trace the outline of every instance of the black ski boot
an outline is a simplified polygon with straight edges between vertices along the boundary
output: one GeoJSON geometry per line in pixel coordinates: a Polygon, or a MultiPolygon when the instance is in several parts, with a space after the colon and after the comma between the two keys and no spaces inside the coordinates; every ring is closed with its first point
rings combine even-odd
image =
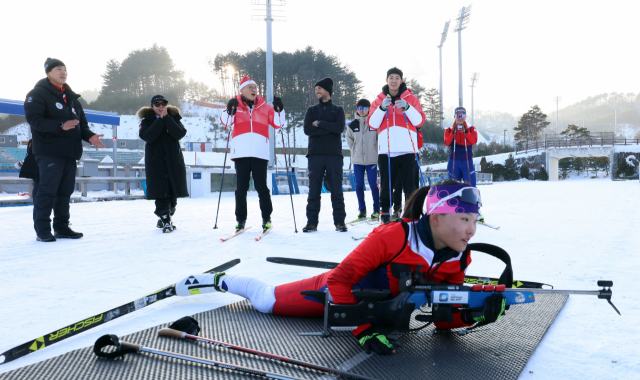
{"type": "Polygon", "coordinates": [[[246,221],[237,221],[237,223],[235,227],[236,231],[236,233],[244,229],[245,229],[245,227],[246,221]]]}
{"type": "Polygon", "coordinates": [[[335,225],[336,229],[336,231],[342,232],[346,232],[348,231],[347,226],[343,223],[339,223],[335,225]]]}
{"type": "Polygon", "coordinates": [[[162,229],[163,233],[169,233],[174,231],[174,228],[172,224],[170,215],[168,214],[161,216],[161,220],[163,224],[163,228],[162,229]]]}
{"type": "Polygon", "coordinates": [[[308,232],[317,231],[317,226],[309,223],[306,223],[308,224],[304,227],[303,228],[303,232],[308,232]]]}
{"type": "Polygon", "coordinates": [[[388,225],[391,221],[391,217],[389,213],[383,213],[381,214],[380,215],[381,223],[386,225],[387,223],[388,225]]]}
{"type": "Polygon", "coordinates": [[[37,236],[37,241],[44,242],[55,242],[57,239],[49,232],[45,233],[39,234],[37,236]]]}
{"type": "Polygon", "coordinates": [[[57,239],[78,239],[83,237],[83,234],[78,232],[73,231],[72,229],[67,226],[63,226],[65,227],[59,228],[60,229],[54,231],[54,237],[57,239]]]}
{"type": "Polygon", "coordinates": [[[164,224],[161,218],[159,216],[159,218],[156,225],[157,228],[162,229],[164,225],[164,224]]]}
{"type": "Polygon", "coordinates": [[[364,210],[359,210],[359,213],[357,218],[360,219],[366,219],[367,217],[367,213],[366,209],[362,209],[364,210]]]}

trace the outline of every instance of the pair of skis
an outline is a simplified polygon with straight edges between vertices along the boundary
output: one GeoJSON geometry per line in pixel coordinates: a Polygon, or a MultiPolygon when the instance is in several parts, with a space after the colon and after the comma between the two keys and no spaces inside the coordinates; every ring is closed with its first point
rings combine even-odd
{"type": "MultiPolygon", "coordinates": [[[[227,241],[252,228],[252,226],[249,226],[230,235],[226,237],[220,239],[222,243],[223,242],[227,241]]],[[[262,231],[255,239],[255,241],[259,241],[272,230],[272,227],[262,231]]]]}
{"type": "MultiPolygon", "coordinates": [[[[299,266],[323,269],[335,269],[340,263],[333,262],[299,259],[280,257],[267,257],[267,261],[279,264],[299,266]]],[[[498,278],[483,277],[466,275],[463,283],[469,284],[498,285],[498,278]]],[[[528,281],[514,280],[512,286],[514,288],[526,288],[549,289],[553,289],[552,285],[541,283],[528,281]]]]}
{"type": "MultiPolygon", "coordinates": [[[[146,296],[140,298],[102,313],[100,313],[29,341],[8,350],[0,355],[0,365],[7,363],[56,343],[107,322],[148,306],[156,302],[176,295],[175,284],[172,284],[146,296]]],[[[206,273],[223,272],[235,266],[240,263],[240,259],[235,259],[203,272],[206,273]]]]}

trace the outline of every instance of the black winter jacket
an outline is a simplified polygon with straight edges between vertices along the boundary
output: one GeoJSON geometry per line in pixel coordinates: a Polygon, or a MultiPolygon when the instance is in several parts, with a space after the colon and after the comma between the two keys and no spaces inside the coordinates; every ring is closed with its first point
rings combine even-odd
{"type": "Polygon", "coordinates": [[[81,96],[73,92],[68,84],[64,84],[67,104],[60,93],[49,81],[47,77],[37,82],[33,90],[28,93],[24,105],[25,115],[32,131],[33,147],[33,153],[37,155],[72,158],[79,160],[83,153],[82,140],[88,141],[94,134],[89,128],[84,111],[78,99],[81,96]],[[74,119],[80,120],[79,124],[73,129],[66,131],[62,130],[62,123],[74,119]]]}
{"type": "Polygon", "coordinates": [[[167,110],[167,116],[158,119],[152,107],[143,107],[136,114],[141,120],[139,137],[146,142],[145,151],[145,166],[147,186],[146,199],[164,199],[174,197],[189,197],[187,186],[185,164],[179,141],[186,135],[186,130],[181,121],[180,111],[177,107],[169,106],[167,110]]]}
{"type": "Polygon", "coordinates": [[[343,107],[334,105],[331,100],[325,103],[321,102],[317,105],[308,108],[304,120],[304,133],[309,136],[308,151],[307,157],[310,155],[337,155],[342,156],[342,140],[341,135],[344,131],[346,122],[343,107]],[[320,125],[316,128],[311,124],[318,119],[320,125]]]}

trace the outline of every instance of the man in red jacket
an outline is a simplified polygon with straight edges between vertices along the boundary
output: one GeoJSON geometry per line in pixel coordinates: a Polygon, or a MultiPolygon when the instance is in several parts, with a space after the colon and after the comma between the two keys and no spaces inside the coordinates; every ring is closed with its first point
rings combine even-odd
{"type": "Polygon", "coordinates": [[[445,145],[450,146],[450,156],[447,169],[449,174],[449,178],[454,179],[476,186],[476,176],[473,161],[473,147],[477,142],[478,137],[477,132],[474,126],[468,127],[466,121],[466,111],[464,107],[459,107],[455,109],[455,122],[453,126],[445,130],[444,141],[445,145]]]}
{"type": "Polygon", "coordinates": [[[381,191],[380,195],[381,215],[381,222],[385,224],[391,222],[390,205],[390,188],[400,176],[405,194],[405,200],[417,188],[415,179],[417,162],[414,153],[418,148],[418,134],[416,128],[421,126],[425,121],[426,117],[418,99],[406,86],[403,79],[403,73],[400,69],[393,67],[387,71],[387,83],[372,105],[368,120],[370,127],[378,130],[378,166],[380,170],[381,191]]]}
{"type": "Polygon", "coordinates": [[[239,85],[240,94],[229,100],[226,111],[221,114],[220,121],[228,128],[234,125],[230,150],[232,160],[235,164],[237,179],[237,189],[235,193],[236,203],[236,231],[244,230],[247,217],[247,202],[246,197],[252,175],[254,181],[254,185],[259,197],[259,202],[262,215],[262,227],[264,232],[271,228],[271,214],[273,209],[267,182],[267,167],[269,159],[269,125],[278,130],[284,125],[285,117],[282,100],[274,96],[273,106],[267,104],[265,99],[257,94],[257,83],[245,76],[241,81],[239,85]]]}

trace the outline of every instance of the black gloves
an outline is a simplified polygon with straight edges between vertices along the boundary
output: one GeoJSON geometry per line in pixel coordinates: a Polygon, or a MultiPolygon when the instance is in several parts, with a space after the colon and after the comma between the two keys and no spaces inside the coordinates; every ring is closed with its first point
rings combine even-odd
{"type": "Polygon", "coordinates": [[[283,111],[284,107],[282,100],[278,97],[274,97],[273,104],[275,111],[278,112],[283,111]]]}
{"type": "Polygon", "coordinates": [[[395,353],[395,347],[400,346],[396,340],[389,339],[384,335],[377,333],[373,327],[369,327],[356,336],[360,344],[366,353],[370,354],[372,351],[379,355],[387,355],[395,353]]]}
{"type": "Polygon", "coordinates": [[[466,309],[461,312],[461,318],[464,323],[468,324],[472,324],[476,322],[481,323],[491,323],[496,321],[504,314],[506,299],[504,295],[496,293],[485,299],[485,304],[484,308],[466,309]]]}
{"type": "Polygon", "coordinates": [[[227,113],[232,116],[235,115],[237,108],[239,104],[238,100],[235,98],[231,98],[228,102],[226,110],[227,113]]]}

